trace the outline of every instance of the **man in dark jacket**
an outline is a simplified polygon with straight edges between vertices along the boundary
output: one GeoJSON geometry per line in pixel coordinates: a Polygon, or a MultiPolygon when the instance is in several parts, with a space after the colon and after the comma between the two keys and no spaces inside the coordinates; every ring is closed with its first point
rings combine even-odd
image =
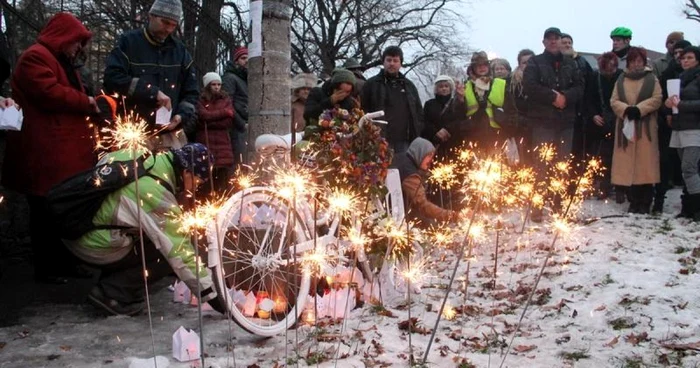
{"type": "Polygon", "coordinates": [[[323,111],[334,108],[336,106],[349,111],[359,107],[359,103],[354,95],[356,80],[354,75],[351,71],[341,68],[337,68],[332,72],[331,79],[323,84],[321,87],[316,87],[312,89],[306,102],[304,113],[304,117],[307,127],[318,125],[318,120],[323,111]]]}
{"type": "MultiPolygon", "coordinates": [[[[523,78],[523,89],[530,102],[525,124],[532,128],[532,146],[536,147],[547,143],[555,145],[556,152],[562,157],[571,153],[574,127],[576,119],[576,107],[584,92],[584,85],[578,66],[571,58],[565,57],[560,51],[561,31],[557,28],[553,27],[545,30],[543,42],[545,48],[544,52],[529,59],[523,78]]],[[[537,171],[537,175],[543,181],[545,177],[545,168],[540,161],[535,158],[533,162],[540,166],[537,171]]],[[[540,210],[533,210],[532,220],[536,222],[542,220],[542,214],[540,210]]]]}
{"type": "Polygon", "coordinates": [[[384,119],[388,122],[387,126],[382,125],[384,136],[388,141],[391,148],[398,154],[406,151],[411,141],[422,133],[424,124],[422,107],[417,89],[413,83],[400,72],[403,60],[403,51],[397,46],[389,46],[382,52],[383,69],[375,76],[371,78],[365,83],[361,95],[363,109],[368,112],[383,110],[385,114],[384,119]]]}
{"type": "Polygon", "coordinates": [[[586,151],[585,132],[586,127],[584,113],[585,95],[589,93],[586,84],[594,71],[586,59],[575,51],[573,47],[573,39],[571,35],[563,33],[561,39],[561,51],[564,56],[572,58],[578,67],[581,77],[584,82],[584,96],[581,98],[576,106],[576,121],[574,126],[574,130],[572,152],[576,160],[580,162],[584,160],[589,152],[586,151]]]}
{"type": "Polygon", "coordinates": [[[565,58],[560,51],[559,44],[561,37],[560,29],[552,27],[545,31],[543,42],[545,49],[543,53],[530,58],[523,79],[524,90],[528,97],[530,103],[527,119],[533,130],[533,146],[545,143],[556,143],[563,140],[563,146],[556,148],[560,154],[568,155],[571,151],[574,124],[576,117],[576,105],[583,96],[584,84],[576,63],[570,58],[565,58]]]}
{"type": "Polygon", "coordinates": [[[612,51],[618,56],[619,60],[619,68],[623,70],[627,68],[627,54],[629,50],[632,37],[632,32],[629,28],[623,27],[617,27],[611,31],[610,37],[612,41],[612,51]]]}
{"type": "Polygon", "coordinates": [[[133,30],[122,34],[107,59],[104,77],[104,87],[107,94],[117,93],[125,98],[126,107],[134,111],[155,129],[156,112],[158,108],[164,107],[171,111],[170,123],[153,143],[153,147],[180,147],[187,141],[181,129],[181,123],[193,120],[197,101],[200,96],[192,57],[180,40],[175,39],[172,35],[182,17],[182,8],[180,0],[155,0],[149,12],[146,28],[133,30]]]}
{"type": "Polygon", "coordinates": [[[232,54],[232,61],[227,64],[222,79],[222,89],[231,97],[236,114],[234,117],[234,126],[230,133],[233,148],[235,165],[246,162],[246,134],[249,115],[248,106],[248,71],[247,67],[248,59],[248,49],[244,47],[237,47],[232,54]]]}

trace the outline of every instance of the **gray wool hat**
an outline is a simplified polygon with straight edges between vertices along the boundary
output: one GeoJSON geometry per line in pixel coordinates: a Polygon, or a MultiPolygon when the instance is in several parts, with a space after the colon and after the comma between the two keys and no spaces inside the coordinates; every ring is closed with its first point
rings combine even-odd
{"type": "Polygon", "coordinates": [[[149,14],[173,20],[177,22],[181,20],[183,15],[182,4],[180,0],[155,0],[151,8],[150,9],[149,14]]]}

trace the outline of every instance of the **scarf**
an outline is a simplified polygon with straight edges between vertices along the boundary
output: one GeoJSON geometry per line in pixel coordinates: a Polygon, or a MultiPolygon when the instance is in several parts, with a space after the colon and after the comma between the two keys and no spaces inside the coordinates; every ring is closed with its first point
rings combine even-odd
{"type": "MultiPolygon", "coordinates": [[[[629,105],[636,105],[652,97],[655,86],[655,78],[649,69],[638,72],[631,72],[627,70],[618,78],[617,83],[618,96],[619,100],[629,105]],[[644,78],[637,100],[632,104],[627,100],[624,82],[625,78],[633,80],[638,80],[644,78]]],[[[650,124],[651,114],[648,115],[635,122],[635,137],[638,141],[643,133],[643,129],[646,133],[649,141],[652,141],[650,124]]],[[[617,128],[618,138],[618,147],[627,148],[629,142],[622,132],[624,123],[620,123],[617,128]]]]}
{"type": "Polygon", "coordinates": [[[475,93],[478,95],[479,99],[483,99],[486,92],[490,90],[491,86],[491,78],[489,77],[480,77],[473,81],[475,93]]]}
{"type": "Polygon", "coordinates": [[[685,87],[689,84],[694,80],[700,76],[700,66],[696,66],[696,67],[685,71],[680,74],[681,87],[685,87]]]}

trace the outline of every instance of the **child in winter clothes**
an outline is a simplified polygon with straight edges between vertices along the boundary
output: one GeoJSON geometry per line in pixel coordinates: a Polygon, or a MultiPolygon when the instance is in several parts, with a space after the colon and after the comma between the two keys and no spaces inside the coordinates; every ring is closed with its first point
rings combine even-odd
{"type": "Polygon", "coordinates": [[[198,117],[196,137],[196,141],[207,146],[213,157],[212,181],[210,188],[217,193],[221,193],[228,188],[228,182],[233,173],[234,160],[231,140],[228,132],[233,126],[234,111],[231,99],[221,88],[222,84],[220,75],[211,71],[203,77],[204,88],[197,105],[197,113],[198,117]]]}

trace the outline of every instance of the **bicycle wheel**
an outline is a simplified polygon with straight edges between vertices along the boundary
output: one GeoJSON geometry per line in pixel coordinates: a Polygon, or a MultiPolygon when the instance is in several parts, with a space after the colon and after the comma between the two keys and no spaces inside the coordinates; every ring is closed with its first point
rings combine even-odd
{"type": "Polygon", "coordinates": [[[310,251],[309,240],[313,240],[298,206],[291,206],[291,202],[267,188],[251,188],[235,194],[228,200],[217,216],[217,220],[207,227],[207,238],[209,245],[209,264],[220,301],[237,324],[250,333],[262,336],[274,336],[293,326],[304,308],[309,291],[310,277],[302,268],[302,257],[310,251]]]}

